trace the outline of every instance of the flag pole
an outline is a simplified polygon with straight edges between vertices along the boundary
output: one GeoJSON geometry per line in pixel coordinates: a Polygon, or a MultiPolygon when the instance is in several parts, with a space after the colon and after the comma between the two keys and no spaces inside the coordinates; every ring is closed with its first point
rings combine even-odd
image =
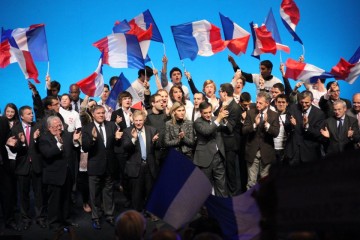
{"type": "Polygon", "coordinates": [[[183,60],[181,60],[182,65],[184,70],[184,72],[186,72],[186,68],[183,60]]]}
{"type": "Polygon", "coordinates": [[[163,42],[163,47],[164,55],[166,55],[166,48],[164,43],[163,42]]]}
{"type": "Polygon", "coordinates": [[[280,50],[280,63],[282,63],[282,54],[280,50]]]}
{"type": "Polygon", "coordinates": [[[304,45],[302,45],[303,52],[303,56],[305,59],[305,50],[304,45]]]}

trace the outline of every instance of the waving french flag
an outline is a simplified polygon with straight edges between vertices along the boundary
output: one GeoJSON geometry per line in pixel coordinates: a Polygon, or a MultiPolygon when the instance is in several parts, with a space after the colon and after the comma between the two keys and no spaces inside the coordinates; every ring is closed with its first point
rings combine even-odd
{"type": "Polygon", "coordinates": [[[163,43],[163,40],[159,30],[149,10],[147,10],[145,11],[139,15],[133,18],[129,23],[132,27],[135,25],[144,31],[148,30],[151,26],[152,27],[151,32],[150,30],[151,34],[150,38],[151,40],[163,43]]]}
{"type": "Polygon", "coordinates": [[[195,59],[197,55],[204,56],[210,56],[225,49],[229,41],[224,41],[221,37],[220,29],[216,26],[206,20],[202,20],[178,25],[176,26],[171,26],[172,31],[173,35],[178,51],[180,59],[190,58],[191,60],[195,59]]]}
{"type": "Polygon", "coordinates": [[[289,58],[285,63],[286,69],[285,78],[290,78],[296,80],[306,81],[310,81],[310,83],[317,82],[315,81],[319,78],[332,78],[335,76],[331,74],[322,69],[310,64],[297,61],[289,58]]]}
{"type": "Polygon", "coordinates": [[[113,33],[124,33],[128,32],[131,28],[128,22],[124,19],[123,21],[116,21],[113,28],[113,33]]]}
{"type": "Polygon", "coordinates": [[[112,109],[116,109],[118,95],[122,92],[125,91],[129,92],[132,96],[132,108],[140,110],[142,109],[142,102],[136,91],[134,90],[129,81],[125,76],[123,73],[121,73],[118,80],[111,91],[109,97],[106,102],[106,104],[110,106],[112,109]]]}
{"type": "Polygon", "coordinates": [[[342,79],[351,84],[360,76],[360,47],[359,47],[352,57],[347,62],[345,59],[341,58],[337,65],[332,68],[331,73],[334,74],[336,79],[342,79]]]}
{"type": "Polygon", "coordinates": [[[32,57],[35,61],[49,61],[48,54],[48,50],[44,24],[34,24],[29,27],[25,28],[7,29],[9,30],[2,31],[2,38],[5,38],[9,40],[11,46],[24,51],[30,52],[32,57]]]}
{"type": "Polygon", "coordinates": [[[101,56],[97,67],[94,73],[76,83],[79,87],[83,93],[91,97],[96,97],[100,96],[103,91],[104,87],[104,80],[102,72],[103,58],[103,56],[101,56]]]}
{"type": "Polygon", "coordinates": [[[275,40],[274,40],[270,31],[269,32],[264,24],[260,27],[259,27],[251,21],[250,25],[252,32],[254,49],[252,55],[254,57],[259,59],[261,54],[265,53],[269,53],[276,54],[277,48],[277,46],[275,40]]]}
{"type": "Polygon", "coordinates": [[[230,51],[237,55],[239,55],[242,53],[246,54],[247,45],[248,47],[248,42],[250,37],[250,33],[245,30],[238,25],[229,18],[219,13],[225,38],[225,40],[229,40],[229,42],[227,46],[230,51]]]}
{"type": "Polygon", "coordinates": [[[298,36],[295,31],[296,26],[297,26],[300,19],[300,13],[298,8],[296,4],[293,0],[283,0],[280,7],[280,15],[282,19],[282,21],[286,28],[290,33],[293,37],[295,41],[297,41],[301,44],[303,44],[302,40],[298,36]]]}
{"type": "Polygon", "coordinates": [[[282,43],[278,29],[273,13],[271,7],[268,14],[268,15],[265,21],[266,29],[272,33],[272,36],[276,43],[276,46],[277,50],[281,50],[287,52],[285,53],[290,53],[290,48],[282,43]]]}
{"type": "Polygon", "coordinates": [[[121,33],[113,33],[102,39],[101,39],[93,44],[96,47],[103,53],[103,63],[108,65],[114,68],[131,68],[140,69],[145,67],[142,52],[137,37],[133,35],[121,33]]]}

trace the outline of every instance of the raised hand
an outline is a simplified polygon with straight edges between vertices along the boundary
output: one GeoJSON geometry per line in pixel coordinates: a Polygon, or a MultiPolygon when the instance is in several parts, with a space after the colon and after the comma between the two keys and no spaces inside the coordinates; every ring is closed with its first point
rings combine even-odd
{"type": "Polygon", "coordinates": [[[132,138],[137,139],[138,138],[138,134],[136,130],[136,128],[133,128],[131,131],[132,138]]]}
{"type": "Polygon", "coordinates": [[[347,134],[348,138],[352,138],[354,132],[350,126],[347,134]]]}
{"type": "Polygon", "coordinates": [[[10,146],[11,147],[15,147],[17,143],[18,140],[17,140],[16,136],[13,136],[9,138],[8,139],[6,143],[6,145],[10,146]]]}
{"type": "Polygon", "coordinates": [[[18,135],[18,140],[19,138],[20,142],[25,143],[26,138],[25,137],[24,133],[20,132],[18,135]]]}
{"type": "Polygon", "coordinates": [[[159,133],[155,134],[157,135],[154,135],[153,139],[152,137],[152,142],[156,142],[159,138],[159,133]]]}
{"type": "Polygon", "coordinates": [[[40,130],[38,129],[37,128],[33,135],[34,140],[36,140],[40,135],[40,130]]]}
{"type": "Polygon", "coordinates": [[[330,134],[326,126],[325,129],[320,129],[321,134],[326,138],[329,138],[330,136],[330,134]]]}
{"type": "Polygon", "coordinates": [[[188,80],[191,79],[191,75],[190,72],[186,71],[184,73],[186,77],[188,80]]]}
{"type": "Polygon", "coordinates": [[[290,120],[291,124],[294,126],[296,126],[296,119],[292,116],[291,115],[290,120]]]}
{"type": "Polygon", "coordinates": [[[122,138],[123,134],[123,131],[122,133],[120,127],[115,133],[115,139],[118,140],[122,138]]]}
{"type": "Polygon", "coordinates": [[[81,131],[76,131],[78,130],[74,131],[73,137],[73,141],[75,141],[75,142],[80,140],[81,136],[81,131]]]}

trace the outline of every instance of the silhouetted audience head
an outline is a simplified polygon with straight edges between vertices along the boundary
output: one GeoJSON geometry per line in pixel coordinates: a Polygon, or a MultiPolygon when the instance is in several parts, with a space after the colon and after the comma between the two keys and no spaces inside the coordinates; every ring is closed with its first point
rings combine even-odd
{"type": "Polygon", "coordinates": [[[167,229],[163,229],[165,230],[160,230],[154,233],[152,236],[151,240],[181,240],[180,236],[175,232],[171,230],[167,229]]]}
{"type": "Polygon", "coordinates": [[[128,210],[119,215],[116,222],[115,231],[116,239],[119,240],[140,240],[144,239],[144,236],[146,228],[146,221],[144,217],[138,212],[134,210],[128,210]]]}

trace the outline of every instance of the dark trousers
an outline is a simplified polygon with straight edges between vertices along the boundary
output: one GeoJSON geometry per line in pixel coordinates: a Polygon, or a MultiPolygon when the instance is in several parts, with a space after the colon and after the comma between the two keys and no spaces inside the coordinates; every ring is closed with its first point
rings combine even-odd
{"type": "Polygon", "coordinates": [[[48,217],[49,225],[51,229],[58,230],[61,228],[70,224],[71,194],[73,183],[72,179],[70,175],[70,171],[68,170],[64,185],[56,185],[48,184],[48,217]]]}
{"type": "Polygon", "coordinates": [[[201,167],[200,168],[208,178],[212,184],[215,192],[215,196],[226,197],[228,196],[228,191],[227,191],[225,171],[224,160],[219,153],[218,151],[214,156],[213,160],[210,165],[210,166],[205,168],[201,167]]]}
{"type": "Polygon", "coordinates": [[[12,202],[14,198],[14,196],[10,173],[9,172],[9,168],[5,164],[0,164],[0,202],[2,214],[1,214],[7,224],[15,220],[14,215],[13,203],[12,202]]]}
{"type": "Polygon", "coordinates": [[[143,162],[141,165],[139,175],[137,178],[130,178],[131,196],[132,207],[138,211],[142,211],[144,207],[145,202],[150,193],[151,190],[154,182],[154,178],[151,174],[148,164],[143,162]]]}
{"type": "Polygon", "coordinates": [[[229,194],[233,196],[238,194],[241,191],[240,186],[237,182],[241,180],[237,178],[237,170],[238,168],[237,163],[238,159],[237,152],[233,151],[226,151],[226,170],[227,182],[229,193],[229,194]]]}
{"type": "Polygon", "coordinates": [[[99,219],[101,216],[100,211],[101,213],[101,206],[99,206],[100,201],[97,200],[102,198],[100,198],[102,193],[103,210],[106,218],[113,218],[114,214],[113,179],[109,173],[99,176],[89,176],[89,184],[90,200],[92,211],[92,219],[99,219]]]}
{"type": "Polygon", "coordinates": [[[87,171],[80,171],[78,172],[77,181],[77,188],[81,195],[82,196],[83,204],[88,203],[89,203],[89,183],[87,171]]]}
{"type": "Polygon", "coordinates": [[[20,209],[22,220],[25,222],[31,221],[31,216],[29,215],[30,209],[30,194],[31,190],[30,188],[31,186],[34,194],[34,201],[35,219],[44,218],[43,202],[42,189],[42,173],[37,174],[32,171],[31,167],[28,175],[18,175],[18,185],[20,197],[20,209]]]}

